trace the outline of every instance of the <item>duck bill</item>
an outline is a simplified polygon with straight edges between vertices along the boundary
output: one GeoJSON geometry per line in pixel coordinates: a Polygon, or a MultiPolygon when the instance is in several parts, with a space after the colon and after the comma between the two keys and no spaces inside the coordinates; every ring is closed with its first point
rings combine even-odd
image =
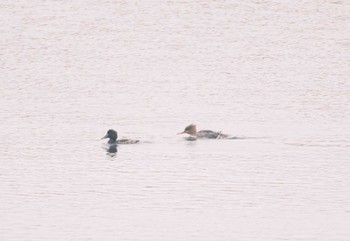
{"type": "Polygon", "coordinates": [[[187,132],[182,131],[184,132],[177,133],[177,135],[183,134],[187,132]]]}
{"type": "Polygon", "coordinates": [[[108,134],[105,135],[105,136],[100,139],[104,139],[108,138],[108,134]]]}

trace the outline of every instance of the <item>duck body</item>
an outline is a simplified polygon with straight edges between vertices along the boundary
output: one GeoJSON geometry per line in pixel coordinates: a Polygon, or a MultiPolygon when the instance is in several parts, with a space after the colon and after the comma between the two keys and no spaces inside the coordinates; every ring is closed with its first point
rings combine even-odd
{"type": "Polygon", "coordinates": [[[213,131],[209,130],[201,130],[197,132],[196,127],[196,125],[192,124],[188,126],[187,126],[183,132],[177,133],[179,134],[183,134],[185,133],[191,135],[186,139],[190,140],[203,139],[223,139],[228,138],[229,135],[223,134],[220,132],[213,131]]]}
{"type": "Polygon", "coordinates": [[[135,144],[139,142],[139,140],[125,139],[123,139],[117,140],[118,136],[117,132],[115,130],[111,129],[109,129],[104,137],[101,138],[104,139],[109,138],[108,143],[110,145],[127,144],[135,144]]]}
{"type": "Polygon", "coordinates": [[[197,132],[197,138],[215,139],[222,139],[227,135],[222,134],[221,132],[217,132],[209,130],[202,130],[197,132]]]}
{"type": "Polygon", "coordinates": [[[117,140],[116,143],[117,144],[135,144],[139,142],[139,140],[125,139],[119,139],[121,140],[117,140]]]}

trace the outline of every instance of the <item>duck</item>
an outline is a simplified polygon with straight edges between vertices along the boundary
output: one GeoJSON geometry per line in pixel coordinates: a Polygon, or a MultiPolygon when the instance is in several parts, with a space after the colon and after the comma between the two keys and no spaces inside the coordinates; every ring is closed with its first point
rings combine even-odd
{"type": "Polygon", "coordinates": [[[120,144],[135,144],[139,142],[139,140],[126,139],[122,139],[118,140],[117,141],[118,135],[117,131],[113,130],[114,129],[109,129],[104,137],[101,138],[104,139],[109,138],[108,143],[109,145],[120,144]]]}
{"type": "Polygon", "coordinates": [[[200,139],[224,139],[229,138],[229,135],[214,131],[208,130],[201,130],[197,132],[197,129],[195,124],[189,124],[182,132],[178,133],[177,134],[177,135],[184,134],[189,134],[189,137],[186,138],[189,140],[196,140],[197,138],[200,139]]]}

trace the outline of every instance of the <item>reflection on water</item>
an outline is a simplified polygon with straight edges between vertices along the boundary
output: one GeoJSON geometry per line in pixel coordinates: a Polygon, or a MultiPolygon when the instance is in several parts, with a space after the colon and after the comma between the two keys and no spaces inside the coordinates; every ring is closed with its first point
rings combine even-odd
{"type": "Polygon", "coordinates": [[[0,6],[2,13],[0,48],[1,52],[0,109],[0,161],[1,215],[0,238],[7,241],[32,240],[124,240],[190,240],[194,241],[217,240],[348,240],[350,236],[349,177],[350,116],[349,47],[349,18],[350,4],[346,1],[211,1],[145,1],[141,2],[117,1],[5,1],[0,6]],[[186,141],[175,133],[193,122],[203,129],[220,130],[239,138],[234,140],[208,140],[186,141]],[[111,128],[120,131],[120,139],[128,138],[142,140],[135,145],[101,146],[100,134],[111,128]]]}
{"type": "Polygon", "coordinates": [[[114,155],[111,156],[114,156],[115,154],[116,153],[117,153],[117,145],[115,144],[111,144],[113,145],[108,145],[108,147],[106,149],[107,152],[111,154],[114,154],[114,155]]]}

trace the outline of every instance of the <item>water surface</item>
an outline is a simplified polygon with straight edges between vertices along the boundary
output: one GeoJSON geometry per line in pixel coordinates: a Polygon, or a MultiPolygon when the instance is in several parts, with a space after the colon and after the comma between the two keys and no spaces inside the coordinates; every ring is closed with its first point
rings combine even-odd
{"type": "Polygon", "coordinates": [[[0,138],[1,240],[180,240],[206,241],[219,240],[348,240],[350,235],[347,225],[350,221],[349,187],[350,121],[349,15],[350,5],[347,1],[213,1],[206,3],[202,1],[51,1],[38,0],[34,1],[4,1],[0,4],[1,20],[0,138]],[[194,122],[199,129],[211,129],[245,138],[234,140],[205,140],[190,142],[175,134],[194,122]],[[120,146],[116,154],[107,153],[101,138],[110,127],[118,130],[119,136],[141,140],[140,145],[120,146]]]}

